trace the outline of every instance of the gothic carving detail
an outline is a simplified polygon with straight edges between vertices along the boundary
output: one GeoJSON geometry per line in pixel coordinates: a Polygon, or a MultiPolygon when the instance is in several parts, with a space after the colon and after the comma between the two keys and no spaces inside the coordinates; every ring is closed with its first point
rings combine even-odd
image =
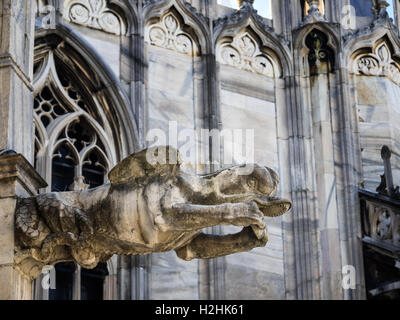
{"type": "Polygon", "coordinates": [[[272,64],[265,54],[262,53],[256,40],[247,32],[242,34],[235,37],[231,43],[225,43],[221,45],[218,50],[218,54],[219,62],[233,67],[271,77],[275,76],[272,64]]]}
{"type": "Polygon", "coordinates": [[[374,76],[384,76],[392,80],[395,84],[400,85],[400,68],[398,64],[391,58],[391,54],[389,49],[385,42],[383,43],[375,49],[374,53],[361,55],[355,62],[355,73],[359,75],[374,76]]]}
{"type": "Polygon", "coordinates": [[[123,32],[123,27],[120,19],[117,14],[110,10],[107,6],[106,0],[78,0],[70,2],[67,8],[65,17],[64,18],[77,24],[100,30],[117,35],[121,35],[123,32]]]}
{"type": "Polygon", "coordinates": [[[151,25],[148,29],[148,42],[152,45],[160,47],[179,52],[185,54],[190,55],[194,53],[195,49],[194,43],[189,35],[183,31],[179,21],[171,12],[163,17],[159,23],[151,25]]]}
{"type": "Polygon", "coordinates": [[[108,260],[113,254],[135,255],[175,250],[179,258],[186,260],[214,258],[265,246],[268,240],[266,224],[264,217],[277,217],[291,209],[291,202],[275,197],[279,181],[277,174],[269,168],[255,164],[253,172],[245,177],[239,166],[223,170],[208,176],[189,175],[182,170],[179,152],[171,147],[153,147],[134,154],[119,163],[109,174],[110,183],[89,191],[73,192],[56,192],[44,194],[29,198],[19,198],[16,210],[15,227],[18,250],[15,260],[15,267],[28,277],[32,279],[36,278],[44,265],[54,264],[60,261],[75,261],[85,268],[94,268],[99,262],[108,260]],[[242,231],[236,234],[223,236],[211,236],[200,232],[205,228],[222,224],[243,227],[242,231]]]}
{"type": "MultiPolygon", "coordinates": [[[[73,79],[66,76],[66,70],[62,68],[58,70],[55,62],[54,53],[50,51],[44,61],[38,73],[37,86],[35,90],[34,110],[35,128],[35,151],[36,167],[46,179],[50,178],[48,174],[48,166],[55,161],[68,161],[74,168],[73,183],[69,186],[69,190],[86,190],[89,186],[84,180],[85,173],[104,172],[103,177],[110,168],[112,161],[108,138],[103,126],[103,119],[93,111],[96,107],[93,101],[89,101],[80,87],[75,86],[73,79]]],[[[53,189],[58,190],[59,186],[53,182],[53,189]]]]}

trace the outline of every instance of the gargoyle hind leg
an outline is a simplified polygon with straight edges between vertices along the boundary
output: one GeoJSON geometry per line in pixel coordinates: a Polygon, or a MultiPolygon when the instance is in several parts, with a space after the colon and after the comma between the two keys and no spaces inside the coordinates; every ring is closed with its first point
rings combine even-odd
{"type": "Polygon", "coordinates": [[[247,252],[257,247],[264,247],[268,241],[266,231],[261,239],[257,238],[251,227],[245,227],[242,231],[236,234],[220,236],[206,234],[202,233],[195,238],[187,245],[181,248],[175,250],[179,258],[189,261],[193,259],[206,259],[215,258],[241,252],[247,252]]]}
{"type": "Polygon", "coordinates": [[[230,225],[247,227],[248,226],[253,226],[253,229],[265,230],[264,215],[259,209],[256,203],[251,201],[243,203],[228,203],[217,205],[209,205],[175,204],[168,208],[164,208],[162,216],[157,217],[155,221],[160,230],[165,231],[192,231],[214,226],[219,225],[230,225]]]}

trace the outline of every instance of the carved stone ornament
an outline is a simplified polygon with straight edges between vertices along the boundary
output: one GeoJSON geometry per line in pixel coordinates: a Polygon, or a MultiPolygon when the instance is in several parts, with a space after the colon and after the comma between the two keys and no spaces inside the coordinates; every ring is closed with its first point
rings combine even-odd
{"type": "Polygon", "coordinates": [[[113,34],[120,35],[123,33],[123,29],[120,18],[114,12],[110,10],[107,6],[106,0],[74,0],[68,2],[64,18],[77,24],[100,30],[113,34]]]}
{"type": "Polygon", "coordinates": [[[170,147],[153,147],[134,154],[124,160],[109,173],[109,183],[95,189],[78,191],[45,193],[34,197],[18,199],[15,217],[16,252],[15,267],[32,280],[39,275],[44,265],[51,265],[65,261],[75,261],[85,268],[93,268],[101,261],[107,261],[113,254],[128,255],[145,254],[175,250],[179,258],[187,260],[198,258],[213,258],[265,246],[268,240],[264,216],[275,217],[283,214],[292,208],[290,202],[275,197],[278,184],[278,176],[273,170],[256,164],[251,174],[243,175],[240,166],[234,167],[208,175],[191,175],[182,171],[180,159],[178,151],[170,147]],[[215,236],[202,233],[200,230],[217,225],[231,225],[244,227],[241,232],[231,235],[215,236]]]}
{"type": "Polygon", "coordinates": [[[306,0],[307,5],[308,3],[309,8],[307,14],[304,19],[303,24],[304,25],[318,22],[327,21],[324,16],[319,9],[321,4],[319,0],[306,0]]]}
{"type": "Polygon", "coordinates": [[[400,86],[400,68],[398,64],[391,58],[391,54],[389,49],[386,43],[382,43],[375,49],[374,53],[368,54],[364,54],[357,58],[355,62],[354,69],[355,73],[359,75],[374,76],[384,76],[388,78],[396,84],[400,86]]]}
{"type": "Polygon", "coordinates": [[[220,45],[217,52],[219,62],[233,67],[271,77],[274,77],[274,70],[272,64],[265,54],[262,53],[256,40],[247,32],[246,32],[235,37],[231,43],[224,43],[220,45]]]}
{"type": "Polygon", "coordinates": [[[147,40],[150,44],[155,46],[160,47],[179,52],[184,54],[191,55],[196,52],[195,45],[191,38],[188,34],[183,31],[179,21],[171,12],[163,17],[159,23],[148,26],[147,36],[147,40]]]}

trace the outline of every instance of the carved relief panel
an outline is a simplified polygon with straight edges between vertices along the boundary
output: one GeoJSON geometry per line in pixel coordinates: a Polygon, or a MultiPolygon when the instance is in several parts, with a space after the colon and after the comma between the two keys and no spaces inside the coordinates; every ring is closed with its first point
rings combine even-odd
{"type": "Polygon", "coordinates": [[[385,242],[396,246],[400,246],[400,212],[399,212],[391,206],[386,206],[380,203],[372,201],[366,201],[366,208],[364,216],[364,227],[366,231],[366,235],[376,240],[385,242]]]}
{"type": "Polygon", "coordinates": [[[146,41],[151,45],[175,51],[183,54],[192,55],[197,55],[197,47],[195,43],[192,39],[190,35],[184,31],[180,22],[178,18],[175,17],[173,13],[169,13],[162,17],[158,23],[152,24],[147,28],[146,33],[146,41]]]}
{"type": "Polygon", "coordinates": [[[124,33],[124,27],[121,19],[116,13],[107,6],[106,0],[74,0],[70,1],[66,1],[64,5],[64,19],[65,19],[74,23],[117,35],[120,35],[124,33]]]}
{"type": "Polygon", "coordinates": [[[217,49],[217,58],[220,63],[247,71],[252,72],[271,77],[274,77],[274,71],[272,63],[266,55],[261,51],[258,43],[247,31],[234,37],[234,39],[230,42],[225,42],[220,44],[217,49]]]}
{"type": "Polygon", "coordinates": [[[399,64],[392,59],[390,50],[385,42],[376,47],[373,53],[365,54],[360,55],[355,61],[354,66],[354,71],[357,75],[376,76],[384,76],[388,78],[398,85],[400,85],[400,68],[399,64]]]}

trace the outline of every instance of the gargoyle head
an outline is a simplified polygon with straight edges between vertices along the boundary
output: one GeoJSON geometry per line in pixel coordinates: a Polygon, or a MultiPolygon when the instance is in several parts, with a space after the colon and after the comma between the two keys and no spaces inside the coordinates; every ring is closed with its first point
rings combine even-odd
{"type": "Polygon", "coordinates": [[[287,200],[283,200],[275,197],[279,183],[279,179],[277,173],[272,169],[257,164],[253,164],[249,173],[243,175],[244,169],[243,171],[244,166],[239,166],[224,170],[221,171],[214,176],[215,184],[222,198],[226,201],[232,202],[255,201],[265,216],[275,217],[283,214],[291,209],[291,202],[287,200]]]}
{"type": "MultiPolygon", "coordinates": [[[[242,166],[238,166],[222,170],[214,174],[201,176],[192,176],[193,180],[189,180],[189,185],[196,180],[201,185],[203,181],[212,182],[213,188],[216,192],[216,197],[215,201],[222,203],[227,202],[235,203],[240,202],[255,201],[265,216],[273,217],[281,215],[290,210],[292,204],[287,200],[282,200],[275,197],[279,183],[279,179],[277,174],[273,169],[256,164],[248,165],[242,166]]],[[[140,184],[142,180],[148,181],[152,177],[156,177],[159,181],[166,177],[177,176],[182,173],[181,164],[181,158],[178,150],[170,146],[155,146],[141,151],[134,154],[125,159],[112,170],[109,175],[110,180],[113,185],[124,184],[130,181],[135,185],[140,184]]]]}

